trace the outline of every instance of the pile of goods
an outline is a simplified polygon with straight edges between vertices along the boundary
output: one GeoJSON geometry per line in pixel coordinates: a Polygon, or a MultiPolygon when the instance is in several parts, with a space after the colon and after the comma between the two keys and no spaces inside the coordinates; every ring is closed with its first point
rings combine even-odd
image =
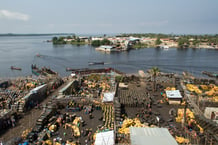
{"type": "Polygon", "coordinates": [[[139,119],[138,118],[130,119],[128,119],[128,118],[124,120],[121,128],[119,128],[118,133],[123,134],[130,134],[129,127],[149,127],[141,123],[139,119]]]}
{"type": "Polygon", "coordinates": [[[214,85],[215,84],[205,85],[199,85],[199,87],[196,85],[190,84],[186,84],[187,89],[192,92],[194,92],[198,94],[204,94],[208,96],[213,97],[218,96],[218,86],[214,85]]]}
{"type": "Polygon", "coordinates": [[[57,125],[53,124],[49,126],[49,130],[52,132],[55,132],[57,129],[57,125]]]}
{"type": "Polygon", "coordinates": [[[73,122],[73,124],[79,126],[78,124],[80,123],[81,119],[81,117],[76,117],[73,122]]]}
{"type": "Polygon", "coordinates": [[[23,138],[21,139],[26,139],[26,138],[28,135],[32,130],[33,129],[27,129],[23,131],[21,137],[23,138]]]}
{"type": "Polygon", "coordinates": [[[194,92],[199,95],[202,95],[204,100],[206,100],[204,99],[208,100],[215,102],[218,102],[218,86],[214,85],[215,84],[203,85],[199,85],[199,86],[191,84],[186,84],[187,89],[191,92],[194,92]]]}
{"type": "Polygon", "coordinates": [[[68,127],[72,129],[73,133],[73,134],[75,137],[79,137],[81,134],[80,133],[79,126],[78,128],[80,121],[81,123],[81,118],[80,117],[76,117],[72,123],[66,123],[65,125],[65,129],[68,127]]]}
{"type": "Polygon", "coordinates": [[[186,84],[186,88],[191,92],[195,92],[197,94],[202,94],[202,92],[198,87],[198,86],[191,84],[186,84]]]}
{"type": "MultiPolygon", "coordinates": [[[[195,117],[193,112],[191,111],[189,110],[191,109],[186,109],[186,120],[188,124],[189,125],[193,124],[197,126],[199,129],[202,134],[204,131],[202,127],[196,123],[195,117]]],[[[184,117],[184,109],[178,109],[177,117],[176,118],[176,122],[181,123],[184,117]]]]}
{"type": "Polygon", "coordinates": [[[114,110],[112,105],[102,105],[103,116],[104,126],[105,128],[112,129],[114,128],[114,110]]]}
{"type": "Polygon", "coordinates": [[[218,86],[211,84],[208,86],[208,91],[205,92],[206,95],[211,96],[218,97],[218,86]]]}
{"type": "Polygon", "coordinates": [[[93,93],[93,92],[101,90],[102,92],[106,92],[110,90],[111,86],[110,85],[111,81],[110,83],[110,77],[105,75],[93,74],[92,74],[88,76],[84,76],[82,80],[82,87],[80,91],[78,92],[83,96],[88,96],[92,97],[93,93]]]}
{"type": "Polygon", "coordinates": [[[162,96],[162,99],[158,101],[162,104],[163,103],[169,102],[168,101],[168,97],[167,99],[166,93],[164,93],[160,96],[162,96]]]}
{"type": "MultiPolygon", "coordinates": [[[[181,123],[184,116],[184,109],[178,109],[176,120],[176,122],[181,123]]],[[[189,110],[191,109],[186,109],[186,116],[187,122],[190,121],[194,121],[192,120],[196,117],[194,117],[194,113],[191,111],[189,110]]]]}
{"type": "Polygon", "coordinates": [[[189,139],[185,139],[184,137],[180,137],[176,136],[176,141],[180,144],[188,144],[189,143],[189,139]]]}
{"type": "Polygon", "coordinates": [[[177,89],[174,87],[166,87],[168,88],[164,89],[164,91],[168,91],[175,90],[177,89]]]}
{"type": "MultiPolygon", "coordinates": [[[[48,145],[61,145],[61,143],[60,143],[56,141],[55,141],[53,144],[51,140],[47,140],[43,142],[43,144],[48,145]]],[[[77,143],[75,142],[71,142],[67,140],[66,143],[68,145],[77,145],[77,143]]]]}

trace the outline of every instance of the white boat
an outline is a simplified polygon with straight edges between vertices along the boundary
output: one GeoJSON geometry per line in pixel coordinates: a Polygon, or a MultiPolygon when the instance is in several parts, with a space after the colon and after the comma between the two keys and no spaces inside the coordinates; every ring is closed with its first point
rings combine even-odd
{"type": "Polygon", "coordinates": [[[165,45],[159,47],[164,50],[168,50],[169,48],[169,46],[165,45]]]}
{"type": "Polygon", "coordinates": [[[116,51],[118,50],[114,47],[109,45],[103,45],[101,46],[96,48],[96,50],[101,51],[109,52],[116,51]]]}

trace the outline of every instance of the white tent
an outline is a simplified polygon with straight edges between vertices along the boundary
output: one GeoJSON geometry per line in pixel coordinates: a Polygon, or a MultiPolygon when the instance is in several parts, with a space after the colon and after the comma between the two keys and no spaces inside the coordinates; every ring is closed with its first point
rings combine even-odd
{"type": "Polygon", "coordinates": [[[115,94],[115,92],[108,92],[103,94],[103,98],[102,102],[112,102],[114,98],[115,94]]]}
{"type": "Polygon", "coordinates": [[[115,144],[114,137],[114,131],[112,131],[114,130],[110,131],[98,133],[96,135],[95,145],[114,145],[115,144]]]}

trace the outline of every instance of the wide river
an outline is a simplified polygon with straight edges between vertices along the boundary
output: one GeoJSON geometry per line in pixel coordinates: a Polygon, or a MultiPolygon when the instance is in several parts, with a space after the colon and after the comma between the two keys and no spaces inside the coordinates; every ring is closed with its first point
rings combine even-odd
{"type": "Polygon", "coordinates": [[[65,71],[66,67],[77,68],[93,68],[112,67],[121,71],[128,73],[136,73],[140,70],[145,70],[145,71],[153,66],[159,67],[161,71],[166,72],[170,72],[181,73],[184,71],[188,71],[193,74],[198,76],[202,76],[201,72],[204,71],[218,72],[218,50],[196,49],[181,49],[171,48],[167,51],[165,50],[153,48],[140,49],[136,50],[131,50],[127,52],[118,52],[109,54],[96,51],[92,46],[86,45],[81,46],[69,45],[53,45],[52,43],[44,42],[47,40],[51,40],[53,36],[15,36],[11,37],[7,36],[2,36],[0,39],[0,78],[6,78],[20,76],[24,76],[31,75],[31,64],[35,64],[39,66],[48,66],[59,73],[62,77],[71,74],[65,71]],[[103,61],[108,64],[96,66],[89,66],[87,62],[92,62],[95,61],[103,61]],[[11,70],[10,66],[22,67],[22,71],[11,70]],[[36,57],[36,54],[40,54],[44,57],[36,57]]]}

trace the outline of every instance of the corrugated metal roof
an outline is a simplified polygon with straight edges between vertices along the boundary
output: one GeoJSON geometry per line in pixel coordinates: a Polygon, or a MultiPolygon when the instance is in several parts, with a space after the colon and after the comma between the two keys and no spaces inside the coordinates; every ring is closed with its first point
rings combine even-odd
{"type": "Polygon", "coordinates": [[[182,98],[182,97],[179,90],[172,90],[170,91],[166,91],[166,94],[168,98],[175,98],[179,99],[182,98]]]}
{"type": "Polygon", "coordinates": [[[178,145],[176,141],[169,132],[167,128],[152,128],[134,127],[130,127],[130,133],[131,145],[164,145],[178,145]]]}
{"type": "Polygon", "coordinates": [[[59,89],[59,93],[60,93],[64,91],[73,84],[74,81],[69,82],[65,87],[63,87],[60,91],[59,89]]]}
{"type": "Polygon", "coordinates": [[[46,84],[39,86],[35,88],[30,91],[32,93],[37,93],[37,91],[46,86],[48,85],[46,84]]]}

